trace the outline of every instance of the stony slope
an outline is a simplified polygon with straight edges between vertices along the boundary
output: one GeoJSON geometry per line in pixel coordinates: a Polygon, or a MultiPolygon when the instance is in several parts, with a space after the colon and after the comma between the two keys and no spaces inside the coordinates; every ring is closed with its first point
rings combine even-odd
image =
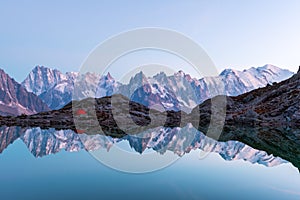
{"type": "Polygon", "coordinates": [[[23,114],[32,114],[40,112],[49,110],[48,106],[44,103],[34,94],[30,92],[27,92],[25,88],[10,77],[4,71],[0,69],[0,115],[11,115],[15,116],[23,114]]]}

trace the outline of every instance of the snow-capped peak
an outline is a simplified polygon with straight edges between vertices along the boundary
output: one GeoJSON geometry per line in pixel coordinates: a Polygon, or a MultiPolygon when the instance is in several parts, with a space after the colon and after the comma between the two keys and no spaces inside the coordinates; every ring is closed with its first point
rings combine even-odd
{"type": "Polygon", "coordinates": [[[114,80],[114,79],[111,75],[109,71],[106,76],[107,80],[114,80]]]}
{"type": "Polygon", "coordinates": [[[141,71],[140,72],[136,74],[130,79],[130,83],[137,83],[135,82],[145,83],[147,82],[147,78],[145,74],[141,71]]]}
{"type": "Polygon", "coordinates": [[[229,75],[230,74],[238,74],[239,71],[237,70],[232,69],[228,68],[226,69],[224,69],[220,74],[220,76],[224,76],[225,77],[229,75]]]}
{"type": "Polygon", "coordinates": [[[181,70],[178,71],[178,72],[173,75],[178,76],[184,77],[185,75],[185,73],[181,70]]]}
{"type": "Polygon", "coordinates": [[[37,95],[39,95],[53,87],[59,82],[60,82],[67,79],[66,75],[55,69],[51,69],[43,66],[37,66],[33,69],[22,83],[22,84],[26,89],[27,91],[35,93],[37,95]]]}

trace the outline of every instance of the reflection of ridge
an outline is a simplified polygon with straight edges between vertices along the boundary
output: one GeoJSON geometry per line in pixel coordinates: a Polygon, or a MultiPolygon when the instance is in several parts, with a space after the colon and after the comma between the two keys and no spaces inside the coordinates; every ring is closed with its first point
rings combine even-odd
{"type": "Polygon", "coordinates": [[[70,130],[64,130],[56,131],[55,129],[51,129],[45,130],[38,128],[33,128],[31,129],[27,129],[24,133],[21,138],[31,152],[34,156],[38,157],[59,152],[60,150],[64,149],[69,152],[78,151],[83,148],[83,146],[77,134],[74,134],[74,132],[70,130]]]}
{"type": "Polygon", "coordinates": [[[22,128],[18,127],[7,127],[3,126],[5,127],[0,127],[0,153],[1,153],[11,144],[20,137],[22,133],[23,133],[22,128]]]}
{"type": "Polygon", "coordinates": [[[147,138],[143,139],[138,137],[132,136],[128,136],[124,137],[129,141],[131,147],[135,149],[135,151],[142,153],[145,149],[149,148],[163,154],[167,151],[171,151],[179,156],[183,156],[184,154],[188,153],[192,150],[200,149],[206,152],[211,152],[220,154],[224,160],[237,160],[242,159],[248,161],[252,163],[257,163],[262,164],[266,166],[275,166],[279,164],[286,162],[280,158],[269,155],[265,152],[254,149],[249,146],[237,141],[219,142],[208,137],[207,137],[196,129],[190,124],[188,126],[181,128],[164,128],[156,129],[156,131],[149,134],[147,138]]]}
{"type": "MultiPolygon", "coordinates": [[[[280,158],[269,155],[265,152],[254,149],[249,146],[237,141],[219,142],[207,137],[189,124],[188,126],[181,128],[164,128],[162,127],[149,130],[138,135],[139,136],[143,136],[143,138],[129,135],[121,139],[114,139],[108,136],[100,135],[79,135],[70,130],[63,130],[57,131],[53,129],[44,130],[39,128],[34,128],[25,130],[21,137],[24,142],[32,154],[37,157],[40,157],[59,152],[63,149],[69,152],[78,151],[82,149],[89,151],[94,151],[98,149],[104,148],[108,150],[114,144],[124,140],[127,140],[132,148],[137,152],[142,153],[147,149],[151,149],[163,155],[167,151],[171,151],[180,156],[190,152],[192,150],[200,149],[206,152],[212,152],[220,154],[224,160],[237,160],[242,159],[254,163],[258,163],[267,166],[275,166],[280,164],[286,162],[280,158]]],[[[14,127],[1,132],[1,135],[5,134],[7,136],[0,138],[3,139],[1,147],[5,146],[6,147],[11,140],[6,139],[20,137],[21,129],[14,127]]]]}

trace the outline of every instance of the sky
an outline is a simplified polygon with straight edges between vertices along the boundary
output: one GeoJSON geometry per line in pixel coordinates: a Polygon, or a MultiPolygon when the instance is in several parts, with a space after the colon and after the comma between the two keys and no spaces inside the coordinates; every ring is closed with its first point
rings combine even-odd
{"type": "Polygon", "coordinates": [[[79,71],[81,65],[95,47],[112,36],[128,30],[145,27],[156,27],[174,30],[191,38],[203,48],[212,60],[219,71],[225,68],[243,69],[271,64],[296,72],[300,63],[299,59],[300,45],[300,1],[286,0],[288,1],[270,0],[261,1],[255,0],[249,1],[195,0],[179,1],[181,0],[151,1],[90,1],[60,1],[56,0],[50,1],[12,1],[0,1],[0,65],[7,73],[18,81],[22,81],[36,65],[42,65],[52,68],[56,68],[64,72],[69,71],[79,71]]]}

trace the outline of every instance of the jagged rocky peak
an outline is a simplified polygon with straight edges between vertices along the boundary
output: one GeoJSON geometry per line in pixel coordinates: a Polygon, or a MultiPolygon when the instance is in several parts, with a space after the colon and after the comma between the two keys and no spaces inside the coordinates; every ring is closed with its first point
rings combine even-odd
{"type": "Polygon", "coordinates": [[[109,71],[106,76],[107,80],[114,80],[114,79],[111,75],[109,71]]]}
{"type": "Polygon", "coordinates": [[[181,76],[184,77],[185,75],[184,71],[183,70],[179,70],[178,72],[173,75],[177,76],[181,76]]]}
{"type": "Polygon", "coordinates": [[[0,72],[1,76],[3,75],[7,75],[4,70],[0,68],[0,72]]]}
{"type": "MultiPolygon", "coordinates": [[[[143,71],[139,71],[138,73],[134,74],[133,73],[128,84],[126,85],[129,87],[133,85],[142,84],[146,84],[150,82],[150,80],[154,78],[155,77],[159,77],[161,76],[163,72],[161,72],[152,77],[148,77],[143,71]]],[[[125,85],[124,83],[123,85],[125,85]]]]}
{"type": "MultiPolygon", "coordinates": [[[[116,83],[116,81],[110,73],[109,71],[106,75],[102,75],[99,80],[99,86],[100,88],[97,89],[99,89],[102,87],[104,87],[109,84],[111,85],[112,83],[116,83]]],[[[105,89],[105,88],[101,88],[103,89],[105,89]]]]}
{"type": "MultiPolygon", "coordinates": [[[[220,74],[220,76],[224,76],[225,77],[229,75],[230,74],[236,74],[237,70],[232,70],[234,69],[226,68],[228,69],[224,69],[220,74]]],[[[242,71],[244,72],[248,71],[246,70],[242,71]]]]}
{"type": "Polygon", "coordinates": [[[100,76],[99,83],[100,84],[104,82],[108,83],[111,82],[115,82],[115,80],[111,74],[110,73],[109,71],[106,75],[104,75],[100,76]]]}
{"type": "Polygon", "coordinates": [[[191,77],[191,75],[186,73],[182,70],[177,71],[179,72],[174,73],[174,77],[182,78],[190,82],[196,81],[197,79],[191,77]]]}
{"type": "Polygon", "coordinates": [[[23,86],[18,83],[2,70],[0,68],[0,78],[1,76],[0,83],[0,115],[12,115],[14,116],[22,114],[33,114],[35,113],[49,110],[48,106],[43,103],[36,95],[27,91],[26,90],[23,86]]]}
{"type": "Polygon", "coordinates": [[[130,83],[146,83],[148,82],[147,79],[146,75],[141,71],[140,72],[136,74],[130,79],[130,83]]]}
{"type": "Polygon", "coordinates": [[[79,72],[66,72],[67,79],[70,80],[74,81],[79,75],[79,72]]]}
{"type": "Polygon", "coordinates": [[[154,79],[157,79],[158,77],[158,79],[167,77],[167,75],[163,72],[162,71],[153,76],[154,79]]]}
{"type": "Polygon", "coordinates": [[[105,75],[101,76],[98,85],[96,87],[96,97],[98,98],[107,96],[111,96],[114,93],[116,88],[118,87],[119,83],[115,81],[115,80],[109,72],[105,75]]]}
{"type": "Polygon", "coordinates": [[[62,81],[67,79],[67,76],[56,69],[52,69],[42,66],[37,65],[33,70],[32,70],[22,83],[22,84],[26,89],[27,91],[35,93],[37,95],[39,95],[51,88],[55,86],[58,83],[62,81]]]}

